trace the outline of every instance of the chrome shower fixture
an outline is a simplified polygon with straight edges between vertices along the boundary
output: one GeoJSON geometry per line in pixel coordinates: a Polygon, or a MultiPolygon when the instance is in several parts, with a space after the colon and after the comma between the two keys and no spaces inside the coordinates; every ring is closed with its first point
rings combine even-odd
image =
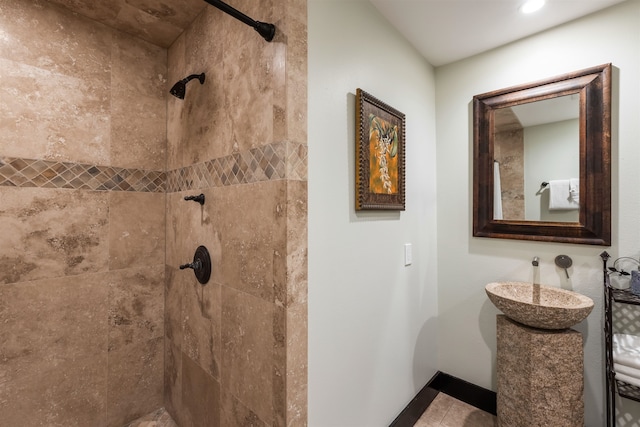
{"type": "Polygon", "coordinates": [[[275,34],[275,26],[272,24],[256,21],[241,12],[219,0],[205,0],[206,2],[246,24],[252,27],[268,42],[272,41],[275,34]]]}
{"type": "Polygon", "coordinates": [[[170,90],[170,94],[180,99],[184,99],[186,91],[186,84],[190,81],[197,78],[202,85],[205,81],[205,73],[200,74],[193,74],[177,82],[173,86],[170,90]]]}

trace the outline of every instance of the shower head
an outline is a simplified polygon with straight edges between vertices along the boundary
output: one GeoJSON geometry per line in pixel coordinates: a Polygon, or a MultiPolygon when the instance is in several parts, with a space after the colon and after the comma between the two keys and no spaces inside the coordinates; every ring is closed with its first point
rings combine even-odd
{"type": "Polygon", "coordinates": [[[186,90],[186,84],[190,81],[197,78],[202,85],[205,81],[205,73],[200,74],[193,74],[181,80],[174,84],[170,91],[170,94],[180,99],[184,99],[186,90]]]}

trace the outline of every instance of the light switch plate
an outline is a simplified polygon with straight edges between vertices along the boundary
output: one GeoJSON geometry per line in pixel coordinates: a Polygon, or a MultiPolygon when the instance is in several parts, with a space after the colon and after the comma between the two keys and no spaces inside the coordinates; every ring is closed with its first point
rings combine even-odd
{"type": "Polygon", "coordinates": [[[404,246],[404,265],[407,266],[412,264],[412,244],[407,242],[404,246]]]}

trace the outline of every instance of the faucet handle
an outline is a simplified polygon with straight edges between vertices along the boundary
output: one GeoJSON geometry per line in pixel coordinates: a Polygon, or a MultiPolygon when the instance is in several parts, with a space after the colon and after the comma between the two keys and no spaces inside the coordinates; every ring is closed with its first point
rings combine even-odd
{"type": "Polygon", "coordinates": [[[559,267],[564,269],[565,270],[566,278],[569,279],[570,277],[568,272],[568,268],[572,266],[572,260],[569,256],[565,255],[558,255],[555,259],[555,264],[559,267]]]}

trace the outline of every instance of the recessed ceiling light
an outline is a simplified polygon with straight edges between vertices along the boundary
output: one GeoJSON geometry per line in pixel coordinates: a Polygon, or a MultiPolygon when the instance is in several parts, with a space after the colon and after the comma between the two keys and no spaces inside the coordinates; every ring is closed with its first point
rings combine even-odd
{"type": "Polygon", "coordinates": [[[545,3],[545,0],[527,0],[520,8],[521,12],[526,14],[535,12],[543,7],[545,3]]]}

